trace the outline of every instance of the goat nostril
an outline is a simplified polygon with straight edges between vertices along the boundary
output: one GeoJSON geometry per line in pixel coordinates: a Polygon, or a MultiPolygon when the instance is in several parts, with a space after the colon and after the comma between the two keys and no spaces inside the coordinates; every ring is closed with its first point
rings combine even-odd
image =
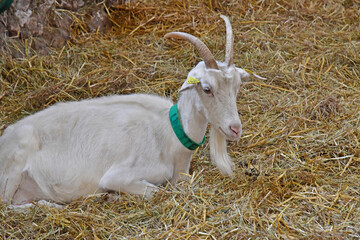
{"type": "Polygon", "coordinates": [[[241,128],[237,127],[229,126],[230,130],[236,134],[239,134],[241,132],[241,128]]]}

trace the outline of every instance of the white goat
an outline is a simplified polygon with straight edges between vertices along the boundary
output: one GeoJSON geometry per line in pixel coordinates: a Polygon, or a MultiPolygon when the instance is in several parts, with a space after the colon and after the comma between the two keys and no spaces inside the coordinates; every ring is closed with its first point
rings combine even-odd
{"type": "Polygon", "coordinates": [[[158,186],[168,181],[174,184],[180,179],[180,173],[188,173],[193,150],[197,148],[204,139],[207,123],[211,124],[210,138],[211,158],[223,174],[232,175],[232,162],[226,151],[226,140],[238,140],[243,132],[237,110],[236,99],[242,78],[249,78],[249,73],[233,65],[233,39],[231,26],[227,17],[221,16],[225,20],[227,32],[226,59],[224,63],[215,61],[214,57],[204,43],[192,35],[180,32],[173,32],[165,35],[165,38],[177,38],[186,40],[193,44],[203,59],[188,75],[187,79],[180,89],[181,95],[176,106],[168,99],[162,97],[142,94],[111,96],[77,102],[59,103],[35,114],[27,117],[8,127],[0,139],[0,197],[3,202],[17,204],[40,200],[48,200],[65,203],[90,194],[108,191],[121,191],[151,197],[158,186]]]}

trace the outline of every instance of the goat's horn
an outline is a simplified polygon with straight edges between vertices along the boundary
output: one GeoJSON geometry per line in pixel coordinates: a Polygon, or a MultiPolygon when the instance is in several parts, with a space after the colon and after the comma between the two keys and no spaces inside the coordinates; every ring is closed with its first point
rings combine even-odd
{"type": "Polygon", "coordinates": [[[233,36],[231,24],[228,17],[223,15],[219,16],[225,21],[226,25],[226,48],[225,61],[229,67],[230,66],[233,64],[233,52],[234,38],[233,36]]]}
{"type": "Polygon", "coordinates": [[[207,68],[215,69],[219,69],[215,59],[213,55],[206,45],[199,39],[190,34],[185,33],[181,32],[170,32],[172,33],[167,33],[164,38],[174,38],[186,40],[193,44],[196,49],[198,50],[199,54],[202,58],[204,61],[207,68]]]}

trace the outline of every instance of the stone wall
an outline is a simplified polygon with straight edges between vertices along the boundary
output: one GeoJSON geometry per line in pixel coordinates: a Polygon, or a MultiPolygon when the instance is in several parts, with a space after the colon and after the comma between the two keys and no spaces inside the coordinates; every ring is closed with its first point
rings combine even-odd
{"type": "Polygon", "coordinates": [[[22,57],[25,53],[24,40],[27,40],[27,44],[39,54],[47,54],[50,47],[60,48],[65,45],[67,41],[71,39],[71,28],[74,21],[74,16],[85,16],[85,23],[86,31],[91,32],[97,31],[104,32],[111,28],[111,22],[108,18],[106,13],[104,3],[108,7],[124,3],[120,0],[109,0],[105,1],[93,0],[14,0],[10,8],[6,11],[0,14],[0,52],[5,53],[9,53],[15,57],[22,57]]]}

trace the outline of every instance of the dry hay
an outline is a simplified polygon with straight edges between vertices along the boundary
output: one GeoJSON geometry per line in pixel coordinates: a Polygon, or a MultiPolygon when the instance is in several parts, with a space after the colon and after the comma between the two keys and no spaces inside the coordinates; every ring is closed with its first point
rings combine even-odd
{"type": "Polygon", "coordinates": [[[224,24],[219,17],[220,13],[230,16],[235,35],[235,64],[264,76],[268,80],[255,80],[245,83],[238,99],[239,112],[244,125],[244,135],[238,143],[229,143],[229,151],[237,166],[234,179],[223,177],[210,162],[208,146],[202,147],[194,154],[190,180],[165,188],[149,201],[128,194],[93,196],[79,200],[60,209],[38,206],[23,212],[16,212],[0,204],[0,238],[11,239],[182,239],[355,239],[360,237],[360,69],[360,24],[359,0],[243,1],[180,1],[176,0],[162,1],[140,1],[108,10],[114,25],[113,31],[103,36],[85,33],[82,16],[77,16],[73,25],[72,40],[67,46],[45,57],[37,56],[25,43],[26,59],[13,59],[3,56],[1,60],[0,125],[2,129],[20,118],[60,101],[68,101],[113,94],[124,94],[138,92],[154,93],[176,99],[178,90],[188,71],[200,60],[191,45],[162,39],[168,31],[185,31],[200,37],[213,51],[217,59],[224,59],[224,24]]]}

